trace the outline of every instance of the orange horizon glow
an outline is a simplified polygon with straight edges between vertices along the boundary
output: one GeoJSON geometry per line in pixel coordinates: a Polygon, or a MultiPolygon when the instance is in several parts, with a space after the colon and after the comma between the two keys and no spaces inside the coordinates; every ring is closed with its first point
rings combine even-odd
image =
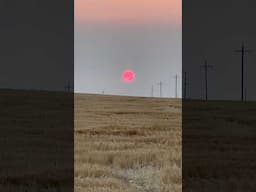
{"type": "Polygon", "coordinates": [[[81,24],[88,23],[119,24],[168,24],[181,25],[181,0],[75,0],[75,22],[81,24]]]}

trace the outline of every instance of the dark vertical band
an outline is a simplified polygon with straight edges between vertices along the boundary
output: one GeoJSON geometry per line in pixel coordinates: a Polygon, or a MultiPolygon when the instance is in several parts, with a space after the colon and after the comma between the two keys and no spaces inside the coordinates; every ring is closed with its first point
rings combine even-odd
{"type": "Polygon", "coordinates": [[[182,115],[182,144],[183,192],[218,191],[256,191],[256,186],[253,184],[256,180],[256,175],[254,169],[256,165],[256,133],[255,131],[256,123],[255,119],[256,115],[256,92],[254,87],[256,67],[255,62],[255,55],[250,53],[249,49],[256,49],[256,28],[253,23],[256,16],[256,5],[255,1],[245,0],[247,1],[229,0],[225,1],[219,0],[212,1],[198,0],[183,0],[183,74],[186,74],[186,81],[182,81],[187,90],[183,90],[182,115]],[[244,89],[246,90],[246,100],[245,98],[244,89]],[[203,62],[207,59],[207,65],[203,62]]]}
{"type": "Polygon", "coordinates": [[[41,1],[31,0],[0,0],[0,7],[0,122],[0,191],[74,191],[74,95],[73,91],[74,77],[74,1],[72,0],[65,1],[61,0],[45,0],[41,1]]]}

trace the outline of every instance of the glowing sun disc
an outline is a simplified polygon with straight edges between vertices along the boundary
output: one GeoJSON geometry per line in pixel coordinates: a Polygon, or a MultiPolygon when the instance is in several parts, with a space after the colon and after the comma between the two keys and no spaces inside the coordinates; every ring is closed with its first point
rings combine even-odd
{"type": "Polygon", "coordinates": [[[132,70],[125,70],[122,74],[122,80],[127,83],[130,83],[134,81],[135,79],[135,72],[132,70]]]}

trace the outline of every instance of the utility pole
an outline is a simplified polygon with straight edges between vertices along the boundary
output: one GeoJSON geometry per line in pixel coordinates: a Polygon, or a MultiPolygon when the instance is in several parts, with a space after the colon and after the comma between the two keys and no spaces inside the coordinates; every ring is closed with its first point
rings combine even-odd
{"type": "Polygon", "coordinates": [[[184,72],[184,87],[183,94],[184,92],[183,96],[184,94],[184,99],[188,98],[187,97],[187,87],[188,83],[187,80],[188,82],[187,72],[184,72]]]}
{"type": "Polygon", "coordinates": [[[68,92],[72,91],[71,90],[71,86],[69,80],[66,86],[65,85],[65,90],[68,92]]]}
{"type": "Polygon", "coordinates": [[[152,84],[151,91],[151,97],[154,97],[154,86],[152,84]]]}
{"type": "Polygon", "coordinates": [[[241,101],[244,101],[244,60],[245,54],[249,52],[250,51],[246,49],[244,43],[245,42],[242,42],[241,49],[234,51],[237,52],[241,53],[241,101]]]}
{"type": "Polygon", "coordinates": [[[177,74],[174,76],[175,80],[175,98],[179,97],[178,96],[177,90],[178,84],[178,75],[177,74]]]}
{"type": "Polygon", "coordinates": [[[205,100],[208,100],[208,70],[213,68],[213,66],[209,65],[208,64],[207,60],[205,60],[204,65],[200,65],[202,66],[200,67],[204,69],[205,79],[205,100]]]}
{"type": "Polygon", "coordinates": [[[160,97],[162,97],[162,88],[163,82],[161,80],[158,84],[160,88],[159,90],[160,92],[160,97]]]}

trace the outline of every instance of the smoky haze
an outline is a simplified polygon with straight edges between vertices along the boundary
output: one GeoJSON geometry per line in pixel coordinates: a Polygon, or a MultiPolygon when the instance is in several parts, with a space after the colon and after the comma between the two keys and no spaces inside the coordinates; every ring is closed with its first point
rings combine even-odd
{"type": "Polygon", "coordinates": [[[181,54],[182,50],[181,43],[181,8],[181,2],[177,0],[168,2],[162,1],[150,1],[149,5],[141,1],[135,2],[126,1],[122,2],[105,0],[103,4],[96,2],[90,2],[90,6],[95,10],[95,15],[105,5],[105,12],[96,17],[91,9],[87,16],[82,10],[89,2],[77,0],[75,16],[75,92],[94,93],[101,93],[117,95],[148,96],[152,96],[152,85],[153,87],[153,96],[160,96],[160,86],[157,84],[162,80],[162,96],[167,97],[175,97],[175,75],[178,74],[178,96],[181,96],[181,75],[182,67],[181,54]],[[136,80],[132,83],[124,83],[121,79],[122,72],[127,69],[132,69],[136,74],[136,80]],[[174,4],[175,10],[170,7],[170,12],[166,12],[166,6],[174,4]],[[127,11],[125,8],[134,7],[134,10],[127,11]],[[119,14],[112,14],[115,10],[119,14]],[[163,8],[163,14],[160,13],[163,8]],[[149,7],[153,9],[145,9],[149,7]],[[121,22],[123,18],[124,22],[121,22]]]}
{"type": "MultiPolygon", "coordinates": [[[[145,26],[129,27],[89,26],[78,26],[75,31],[75,90],[79,92],[99,93],[104,90],[107,94],[127,95],[150,96],[152,84],[154,87],[154,94],[159,96],[159,86],[156,84],[160,81],[163,81],[163,96],[174,96],[175,74],[181,74],[181,33],[179,28],[174,29],[170,27],[143,27],[145,26]],[[136,74],[136,78],[135,82],[129,84],[121,82],[121,74],[126,69],[132,69],[136,74]]],[[[181,89],[179,89],[179,95],[181,95],[181,89]]]]}

